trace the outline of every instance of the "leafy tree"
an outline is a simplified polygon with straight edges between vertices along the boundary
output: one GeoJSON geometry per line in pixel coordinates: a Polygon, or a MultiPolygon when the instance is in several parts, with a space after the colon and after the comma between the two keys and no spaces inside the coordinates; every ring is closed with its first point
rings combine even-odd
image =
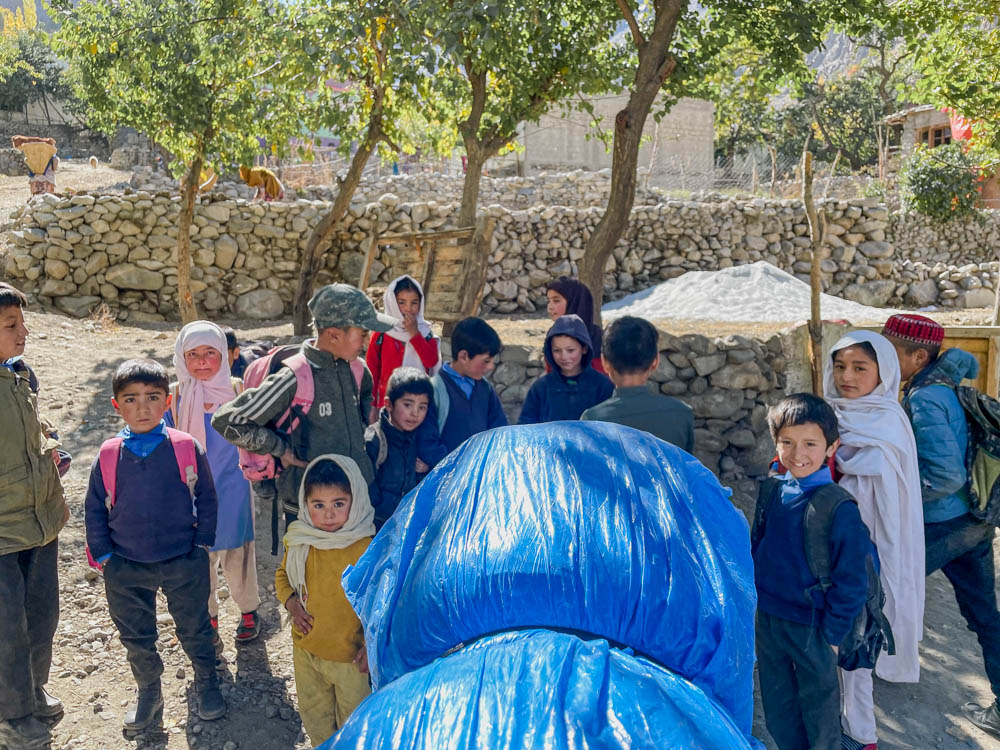
{"type": "MultiPolygon", "coordinates": [[[[20,39],[21,35],[35,30],[37,26],[37,10],[34,0],[24,0],[22,7],[12,10],[5,8],[0,8],[0,84],[5,84],[12,75],[19,73],[30,75],[34,72],[31,68],[21,57],[21,46],[20,39]]],[[[6,108],[0,105],[0,109],[6,108]]]]}
{"type": "Polygon", "coordinates": [[[942,223],[976,214],[976,206],[979,198],[983,176],[978,169],[977,159],[958,142],[931,149],[920,147],[909,157],[901,173],[901,193],[905,207],[931,217],[942,223]]]}
{"type": "Polygon", "coordinates": [[[460,226],[472,226],[475,219],[481,177],[484,163],[514,142],[521,123],[537,121],[553,104],[575,102],[575,106],[589,108],[579,96],[607,91],[610,77],[616,78],[610,44],[616,20],[613,4],[593,0],[523,0],[515,4],[498,0],[405,0],[406,13],[417,34],[426,34],[434,43],[425,50],[424,67],[435,74],[435,87],[457,112],[458,129],[466,151],[467,166],[459,218],[460,226]]]}
{"type": "Polygon", "coordinates": [[[283,5],[259,0],[133,0],[128,3],[99,0],[74,5],[70,0],[53,0],[52,7],[62,25],[56,36],[56,49],[68,61],[74,89],[92,108],[91,123],[106,134],[128,125],[143,133],[175,156],[170,168],[183,180],[177,242],[178,300],[182,319],[187,322],[198,317],[190,286],[190,229],[199,174],[206,163],[219,171],[235,163],[249,163],[260,150],[259,137],[281,144],[298,131],[298,97],[289,83],[296,73],[283,64],[283,47],[294,30],[294,22],[283,5]]]}
{"type": "Polygon", "coordinates": [[[447,129],[441,130],[441,120],[433,120],[433,96],[418,56],[427,41],[419,36],[405,38],[400,35],[399,3],[394,0],[370,0],[360,5],[356,0],[325,0],[297,6],[299,46],[295,67],[302,71],[300,84],[316,91],[308,124],[310,128],[327,127],[340,135],[340,151],[351,159],[346,175],[338,181],[338,193],[330,210],[313,230],[302,256],[293,316],[295,332],[305,334],[311,321],[307,305],[328,241],[346,213],[368,161],[377,149],[413,150],[413,137],[432,132],[439,140],[431,142],[431,147],[448,142],[447,129]],[[350,85],[326,86],[330,81],[350,81],[350,85]],[[425,128],[417,122],[430,123],[425,128]]]}
{"type": "Polygon", "coordinates": [[[663,90],[665,107],[682,95],[702,93],[706,86],[705,70],[711,70],[713,61],[731,45],[740,40],[762,53],[776,72],[790,71],[800,64],[803,55],[821,44],[825,30],[834,23],[846,23],[856,14],[871,16],[876,0],[818,0],[807,5],[795,0],[780,0],[764,4],[733,0],[714,0],[694,6],[680,0],[651,0],[633,8],[629,0],[616,0],[628,28],[632,63],[622,75],[630,82],[629,101],[615,118],[611,187],[607,209],[587,243],[579,268],[580,279],[589,286],[598,304],[603,299],[604,275],[608,257],[627,226],[635,194],[637,161],[643,127],[658,94],[663,90]]]}
{"type": "Polygon", "coordinates": [[[70,95],[70,89],[64,78],[62,66],[52,53],[42,33],[22,30],[11,37],[14,47],[14,57],[9,62],[8,75],[0,92],[0,109],[11,111],[22,111],[28,104],[49,99],[56,100],[66,100],[70,95]]]}

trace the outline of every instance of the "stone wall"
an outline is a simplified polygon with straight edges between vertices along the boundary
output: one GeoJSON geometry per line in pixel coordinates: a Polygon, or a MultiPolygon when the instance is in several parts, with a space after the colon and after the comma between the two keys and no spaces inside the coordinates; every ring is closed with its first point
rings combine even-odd
{"type": "MultiPolygon", "coordinates": [[[[695,416],[695,455],[734,490],[734,501],[744,512],[752,513],[758,480],[766,475],[774,450],[766,422],[767,408],[785,395],[786,343],[779,335],[762,341],[737,335],[712,339],[698,335],[675,336],[660,331],[660,365],[651,380],[662,393],[679,398],[691,406],[695,416]]],[[[541,348],[503,346],[491,379],[511,422],[515,423],[530,384],[545,372],[541,348]]]]}
{"type": "Polygon", "coordinates": [[[0,148],[0,175],[17,176],[27,176],[28,170],[23,154],[19,149],[11,148],[0,148]]]}
{"type": "MultiPolygon", "coordinates": [[[[172,194],[141,191],[125,195],[45,196],[33,199],[17,220],[5,271],[18,286],[76,315],[103,301],[124,317],[158,319],[176,314],[173,252],[180,198],[172,194]]],[[[873,200],[827,201],[830,254],[823,262],[825,290],[870,305],[978,307],[991,305],[999,265],[993,260],[1000,245],[1000,213],[986,212],[983,220],[939,228],[919,217],[891,215],[873,200]]],[[[808,280],[809,238],[804,212],[799,202],[727,199],[707,202],[677,201],[635,207],[628,229],[614,251],[606,279],[606,291],[613,299],[693,270],[711,270],[763,260],[808,280]]],[[[192,230],[194,289],[198,303],[209,312],[240,317],[277,318],[290,311],[300,250],[330,203],[305,200],[252,204],[213,193],[198,206],[192,230]]],[[[484,313],[532,312],[544,303],[546,281],[557,276],[575,274],[587,240],[600,218],[601,208],[551,206],[512,211],[496,204],[485,210],[497,219],[483,305],[484,313]]],[[[353,205],[334,239],[319,281],[344,280],[357,284],[370,234],[455,228],[458,205],[429,202],[404,203],[394,194],[384,194],[378,202],[353,205]]],[[[372,285],[388,282],[394,273],[392,250],[383,250],[373,265],[372,285]]]]}

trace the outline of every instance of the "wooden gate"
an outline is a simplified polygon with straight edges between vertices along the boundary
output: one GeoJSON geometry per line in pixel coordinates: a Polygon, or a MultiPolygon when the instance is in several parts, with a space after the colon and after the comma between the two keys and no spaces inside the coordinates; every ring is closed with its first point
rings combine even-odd
{"type": "Polygon", "coordinates": [[[358,287],[366,290],[371,282],[372,266],[381,249],[385,248],[391,279],[407,273],[420,283],[425,293],[426,303],[425,314],[427,319],[446,323],[446,331],[457,321],[477,313],[484,291],[490,244],[495,223],[492,217],[482,216],[475,227],[441,231],[379,235],[373,234],[370,239],[358,287]]]}

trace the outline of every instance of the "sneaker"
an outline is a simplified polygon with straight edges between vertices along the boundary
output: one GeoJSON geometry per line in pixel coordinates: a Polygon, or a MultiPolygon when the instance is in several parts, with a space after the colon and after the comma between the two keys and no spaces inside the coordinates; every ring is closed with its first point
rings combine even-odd
{"type": "Polygon", "coordinates": [[[220,718],[225,715],[227,708],[219,686],[218,678],[213,674],[210,678],[197,679],[195,686],[197,707],[196,712],[202,720],[212,720],[220,718]]]}
{"type": "Polygon", "coordinates": [[[31,750],[47,748],[51,740],[51,734],[49,726],[33,715],[29,715],[24,717],[0,721],[0,744],[10,748],[15,748],[19,750],[31,750]]]}
{"type": "Polygon", "coordinates": [[[62,701],[48,694],[44,687],[38,686],[35,690],[35,698],[33,711],[34,715],[43,718],[53,718],[63,713],[64,709],[62,701]]]}
{"type": "Polygon", "coordinates": [[[863,744],[848,735],[842,733],[841,740],[841,750],[877,750],[877,744],[875,743],[863,744]]]}
{"type": "Polygon", "coordinates": [[[256,611],[242,614],[241,623],[237,629],[235,639],[237,643],[245,643],[254,640],[259,636],[260,630],[260,622],[256,611]]]}
{"type": "Polygon", "coordinates": [[[1000,707],[996,701],[985,707],[975,703],[967,703],[962,706],[962,710],[967,719],[980,729],[996,737],[1000,738],[1000,707]]]}
{"type": "Polygon", "coordinates": [[[152,685],[138,689],[136,701],[128,706],[124,720],[124,727],[126,731],[137,732],[147,729],[155,723],[159,725],[162,721],[163,702],[160,683],[156,682],[152,685]]]}

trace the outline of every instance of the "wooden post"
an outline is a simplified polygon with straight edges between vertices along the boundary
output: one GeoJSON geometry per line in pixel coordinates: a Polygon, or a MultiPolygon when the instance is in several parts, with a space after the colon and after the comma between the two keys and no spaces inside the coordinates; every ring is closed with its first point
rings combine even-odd
{"type": "Polygon", "coordinates": [[[810,356],[813,391],[818,396],[823,397],[822,368],[822,331],[820,297],[822,290],[822,274],[821,263],[826,229],[825,214],[818,214],[812,193],[813,182],[812,155],[809,151],[809,143],[807,139],[802,158],[802,198],[807,216],[812,244],[812,251],[810,275],[811,301],[811,314],[808,326],[810,337],[810,356]]]}

